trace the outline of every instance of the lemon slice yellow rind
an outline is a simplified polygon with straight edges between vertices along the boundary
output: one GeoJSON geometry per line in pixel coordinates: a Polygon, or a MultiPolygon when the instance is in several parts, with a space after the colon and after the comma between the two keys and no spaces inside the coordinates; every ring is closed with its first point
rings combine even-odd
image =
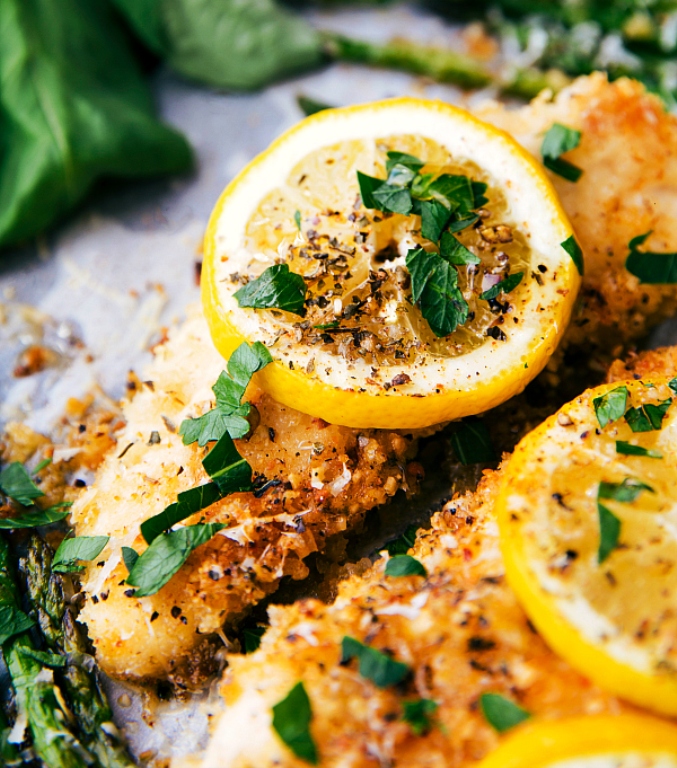
{"type": "Polygon", "coordinates": [[[216,348],[227,358],[243,340],[260,340],[270,348],[276,361],[258,375],[258,383],[278,401],[331,422],[353,427],[418,428],[485,411],[519,392],[545,365],[567,325],[580,280],[575,264],[560,245],[573,233],[553,189],[540,166],[512,138],[455,107],[441,103],[405,98],[317,113],[285,133],[236,177],[218,199],[207,229],[202,280],[203,305],[216,348]],[[518,314],[526,321],[510,330],[510,342],[487,339],[482,345],[454,358],[440,358],[409,372],[411,383],[391,389],[373,381],[364,360],[349,364],[339,357],[296,348],[291,355],[275,346],[277,329],[258,311],[239,307],[228,284],[234,258],[241,246],[243,227],[267,190],[284,184],[291,170],[313,149],[348,139],[371,141],[394,133],[401,134],[423,133],[453,153],[490,171],[495,184],[506,192],[514,220],[523,228],[532,249],[552,277],[522,290],[518,314]]]}

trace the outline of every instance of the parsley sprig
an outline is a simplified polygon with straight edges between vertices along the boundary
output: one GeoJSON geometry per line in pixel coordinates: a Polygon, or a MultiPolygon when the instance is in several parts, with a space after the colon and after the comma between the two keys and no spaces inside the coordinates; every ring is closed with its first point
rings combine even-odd
{"type": "Polygon", "coordinates": [[[578,147],[582,133],[559,123],[554,123],[545,135],[541,147],[541,153],[545,167],[570,182],[577,182],[584,171],[578,167],[560,156],[578,147]]]}

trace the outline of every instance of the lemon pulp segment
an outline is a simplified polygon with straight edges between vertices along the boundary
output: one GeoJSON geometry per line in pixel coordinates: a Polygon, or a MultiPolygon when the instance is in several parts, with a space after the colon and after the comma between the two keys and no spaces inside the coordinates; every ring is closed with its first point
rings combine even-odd
{"type": "Polygon", "coordinates": [[[263,341],[277,361],[260,374],[259,383],[281,402],[335,423],[361,427],[416,428],[486,410],[521,390],[546,363],[568,321],[579,280],[575,266],[561,244],[572,232],[543,171],[506,135],[447,105],[408,98],[317,114],[283,136],[239,175],[223,194],[213,213],[205,243],[203,301],[215,344],[226,357],[242,339],[263,341]],[[367,210],[360,199],[357,171],[384,179],[387,151],[406,152],[424,161],[423,173],[463,175],[489,186],[476,225],[457,233],[457,237],[481,262],[458,267],[458,283],[469,310],[468,321],[447,336],[437,338],[413,301],[405,259],[409,249],[435,247],[421,235],[421,217],[367,210]],[[306,311],[304,317],[276,309],[241,308],[232,294],[275,263],[283,263],[306,280],[306,311]],[[481,294],[505,276],[523,273],[521,284],[495,302],[479,298],[481,294]]]}
{"type": "Polygon", "coordinates": [[[604,386],[584,393],[531,433],[517,447],[506,468],[497,503],[502,546],[508,579],[534,624],[555,651],[604,688],[642,706],[677,716],[677,444],[677,403],[667,377],[604,386]],[[618,388],[627,392],[626,410],[669,404],[660,428],[636,433],[623,416],[601,428],[593,401],[618,388]],[[616,519],[619,530],[615,544],[601,556],[604,529],[609,527],[609,513],[616,519]],[[643,456],[617,452],[628,445],[651,453],[643,456]]]}
{"type": "Polygon", "coordinates": [[[624,714],[619,716],[599,715],[551,721],[546,720],[532,721],[519,727],[504,740],[501,745],[479,764],[479,768],[675,768],[677,764],[677,726],[657,718],[643,715],[624,714]]]}

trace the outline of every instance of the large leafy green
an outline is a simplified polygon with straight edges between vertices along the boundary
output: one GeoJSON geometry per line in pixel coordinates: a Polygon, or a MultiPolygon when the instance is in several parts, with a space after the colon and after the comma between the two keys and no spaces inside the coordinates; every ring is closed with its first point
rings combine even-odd
{"type": "Polygon", "coordinates": [[[156,120],[150,93],[128,48],[126,39],[106,0],[3,0],[0,6],[0,247],[29,238],[53,223],[80,202],[95,180],[101,176],[140,177],[184,170],[191,165],[191,152],[183,137],[156,120]]]}
{"type": "Polygon", "coordinates": [[[259,88],[276,79],[319,64],[323,60],[322,40],[320,35],[302,19],[269,0],[113,0],[146,45],[165,59],[171,68],[182,75],[220,88],[249,90],[259,88]]]}

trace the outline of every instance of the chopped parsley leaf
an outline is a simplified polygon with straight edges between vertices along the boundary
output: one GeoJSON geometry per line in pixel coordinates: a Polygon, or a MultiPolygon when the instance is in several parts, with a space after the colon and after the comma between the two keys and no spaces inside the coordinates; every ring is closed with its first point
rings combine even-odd
{"type": "Polygon", "coordinates": [[[677,253],[660,253],[648,251],[639,251],[638,247],[643,244],[650,235],[651,231],[631,239],[628,245],[629,253],[626,259],[625,266],[629,272],[639,278],[640,283],[655,284],[677,284],[677,253]]]}
{"type": "Polygon", "coordinates": [[[600,538],[598,550],[598,563],[601,564],[607,559],[613,550],[617,547],[621,528],[621,521],[604,505],[598,501],[597,505],[600,531],[600,538]]]}
{"type": "Polygon", "coordinates": [[[655,494],[655,490],[650,486],[634,478],[626,478],[620,483],[600,482],[598,490],[598,499],[608,499],[626,503],[633,502],[639,495],[644,490],[655,494]]]}
{"type": "Polygon", "coordinates": [[[240,308],[278,309],[302,316],[305,312],[305,300],[307,288],[304,278],[298,274],[291,272],[287,264],[275,264],[265,269],[260,276],[251,280],[241,288],[233,294],[240,308]]]}
{"type": "Polygon", "coordinates": [[[386,171],[389,175],[393,168],[397,165],[403,166],[413,171],[419,171],[425,164],[422,160],[410,154],[404,153],[397,151],[387,151],[386,171]]]}
{"type": "Polygon", "coordinates": [[[577,242],[573,234],[559,245],[570,255],[580,275],[584,275],[584,259],[582,250],[580,246],[577,242]]]}
{"type": "Polygon", "coordinates": [[[481,260],[461,243],[450,231],[444,231],[441,236],[439,245],[440,249],[440,254],[451,263],[456,265],[479,264],[481,260]]]}
{"type": "Polygon", "coordinates": [[[418,528],[416,525],[409,525],[402,535],[390,541],[385,545],[385,549],[391,557],[398,555],[407,554],[408,550],[414,545],[418,528]]]}
{"type": "Polygon", "coordinates": [[[45,495],[33,482],[29,474],[24,465],[19,462],[13,462],[4,468],[0,474],[0,489],[4,494],[23,506],[30,506],[34,505],[34,500],[45,495]]]}
{"type": "Polygon", "coordinates": [[[130,573],[140,555],[132,548],[124,545],[121,549],[124,564],[130,573]]]}
{"type": "Polygon", "coordinates": [[[504,279],[481,294],[480,299],[488,301],[495,299],[502,293],[506,294],[510,292],[520,284],[523,278],[524,274],[523,272],[518,272],[513,274],[507,275],[504,279]]]}
{"type": "Polygon", "coordinates": [[[459,423],[450,439],[451,444],[458,459],[464,465],[483,463],[489,463],[497,461],[497,457],[491,442],[490,434],[484,421],[480,419],[471,417],[459,423]]]}
{"type": "Polygon", "coordinates": [[[252,653],[258,649],[260,645],[262,637],[265,633],[268,627],[256,625],[258,626],[243,628],[242,633],[244,652],[247,654],[252,653]]]}
{"type": "Polygon", "coordinates": [[[651,449],[647,449],[641,446],[635,445],[626,441],[616,440],[616,451],[618,454],[639,456],[657,459],[663,459],[663,454],[658,451],[651,449]]]}
{"type": "Polygon", "coordinates": [[[40,510],[27,513],[18,518],[4,518],[0,519],[0,529],[7,529],[11,530],[16,529],[30,528],[47,525],[63,520],[70,513],[71,501],[58,503],[44,510],[40,510]]]}
{"type": "Polygon", "coordinates": [[[273,717],[272,722],[273,728],[285,745],[300,759],[312,765],[317,765],[319,761],[317,749],[310,731],[310,725],[312,718],[312,711],[309,698],[302,682],[298,682],[289,692],[286,697],[272,707],[273,717]]]}
{"type": "Polygon", "coordinates": [[[405,664],[394,660],[386,654],[368,646],[349,636],[344,636],[342,643],[342,656],[341,663],[345,664],[352,659],[357,659],[360,675],[374,683],[378,688],[385,688],[400,682],[409,674],[410,668],[405,664]]]}
{"type": "Polygon", "coordinates": [[[648,403],[642,406],[628,409],[624,418],[634,433],[642,432],[655,431],[662,429],[662,423],[672,402],[672,398],[668,398],[657,405],[648,403]]]}
{"type": "Polygon", "coordinates": [[[414,575],[427,576],[427,571],[424,565],[417,559],[407,554],[400,554],[391,557],[386,565],[385,572],[385,576],[400,577],[414,575]]]}
{"type": "Polygon", "coordinates": [[[593,405],[599,425],[602,428],[624,416],[626,408],[628,396],[628,390],[626,386],[620,386],[593,400],[593,405]]]}
{"type": "Polygon", "coordinates": [[[299,232],[301,231],[302,224],[301,219],[301,214],[299,210],[297,209],[294,213],[294,221],[299,232]]]}
{"type": "Polygon", "coordinates": [[[546,133],[540,149],[545,167],[569,181],[574,182],[578,181],[583,172],[579,167],[561,158],[562,155],[578,147],[581,136],[581,132],[558,123],[554,123],[546,133]]]}
{"type": "Polygon", "coordinates": [[[432,724],[430,716],[435,713],[438,708],[438,704],[430,699],[422,698],[403,702],[403,713],[402,720],[408,723],[415,735],[422,735],[431,729],[432,724]]]}
{"type": "Polygon", "coordinates": [[[223,496],[215,482],[209,482],[187,490],[177,495],[177,501],[169,505],[160,513],[149,518],[141,523],[140,529],[145,540],[149,545],[161,534],[192,515],[216,502],[223,496]]]}
{"type": "Polygon", "coordinates": [[[226,432],[217,442],[202,462],[205,469],[223,497],[232,493],[252,490],[252,470],[249,464],[238,452],[230,435],[226,432]]]}
{"type": "Polygon", "coordinates": [[[426,201],[416,201],[414,212],[419,213],[421,217],[421,233],[423,237],[435,243],[439,241],[445,227],[450,217],[450,211],[443,204],[436,200],[430,200],[426,201]]]}
{"type": "Polygon", "coordinates": [[[480,696],[480,708],[486,720],[497,732],[502,733],[507,731],[531,717],[529,712],[507,698],[500,694],[494,693],[485,693],[480,696]]]}
{"type": "Polygon", "coordinates": [[[80,565],[78,561],[90,561],[96,558],[106,546],[109,540],[108,536],[84,536],[64,539],[56,551],[52,565],[52,570],[61,573],[84,571],[84,566],[80,565]]]}

